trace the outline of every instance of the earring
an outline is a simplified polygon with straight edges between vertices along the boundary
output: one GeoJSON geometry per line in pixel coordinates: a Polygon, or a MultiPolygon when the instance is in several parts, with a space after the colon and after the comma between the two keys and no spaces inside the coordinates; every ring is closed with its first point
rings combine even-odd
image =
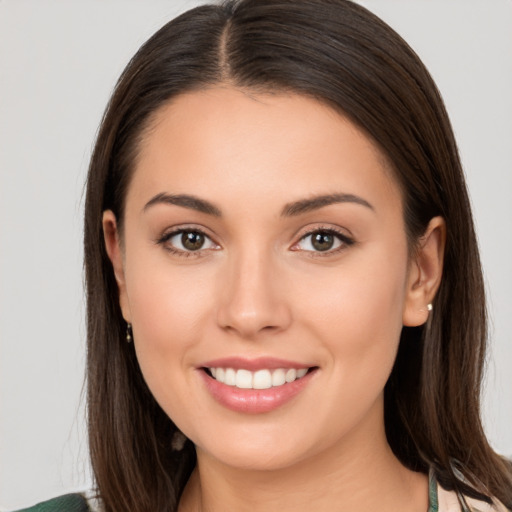
{"type": "Polygon", "coordinates": [[[132,327],[131,323],[127,323],[126,330],[126,339],[127,343],[131,343],[132,341],[132,327]]]}
{"type": "Polygon", "coordinates": [[[431,312],[433,309],[433,307],[431,303],[430,302],[427,306],[427,311],[431,312]]]}

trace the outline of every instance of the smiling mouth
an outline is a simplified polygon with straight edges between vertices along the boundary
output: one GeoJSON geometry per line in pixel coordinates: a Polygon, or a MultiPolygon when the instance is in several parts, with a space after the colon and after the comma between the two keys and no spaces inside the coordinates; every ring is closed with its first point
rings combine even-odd
{"type": "Polygon", "coordinates": [[[307,374],[315,370],[318,367],[304,368],[295,368],[261,369],[256,371],[252,371],[245,369],[238,369],[218,367],[209,367],[207,368],[202,368],[206,373],[210,377],[220,383],[240,389],[266,389],[283,386],[286,384],[291,383],[302,378],[307,374]]]}

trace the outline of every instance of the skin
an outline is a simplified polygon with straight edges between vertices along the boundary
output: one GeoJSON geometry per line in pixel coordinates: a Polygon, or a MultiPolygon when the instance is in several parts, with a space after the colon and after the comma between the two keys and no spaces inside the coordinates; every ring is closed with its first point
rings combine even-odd
{"type": "Polygon", "coordinates": [[[401,191],[385,158],[371,140],[349,121],[315,100],[296,95],[255,95],[226,86],[181,95],[160,110],[141,144],[134,175],[127,194],[123,234],[118,231],[114,213],[105,211],[103,221],[106,245],[118,282],[123,317],[133,325],[134,345],[143,375],[160,406],[197,447],[198,463],[180,503],[180,511],[303,511],[333,511],[333,503],[343,504],[343,510],[374,511],[427,511],[427,477],[407,470],[392,454],[384,433],[383,390],[395,359],[402,325],[420,325],[428,319],[427,304],[432,301],[441,279],[445,232],[443,219],[433,218],[413,255],[409,254],[403,219],[401,191]],[[227,409],[212,398],[196,368],[204,361],[228,356],[281,358],[319,367],[307,386],[286,405],[264,414],[246,414],[227,409]],[[284,205],[316,195],[349,193],[365,200],[371,207],[354,202],[336,203],[293,216],[282,217],[284,205]],[[215,204],[223,214],[219,217],[174,204],[144,205],[158,194],[191,194],[215,204]],[[160,244],[156,242],[175,228],[201,229],[208,237],[201,251],[173,254],[169,249],[183,249],[179,236],[160,244]],[[331,228],[354,241],[351,245],[337,241],[333,250],[316,251],[306,232],[331,228]]]}

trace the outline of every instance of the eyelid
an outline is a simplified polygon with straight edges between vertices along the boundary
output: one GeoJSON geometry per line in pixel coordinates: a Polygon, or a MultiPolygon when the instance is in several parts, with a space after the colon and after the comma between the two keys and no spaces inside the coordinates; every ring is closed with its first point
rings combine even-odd
{"type": "Polygon", "coordinates": [[[156,245],[163,245],[166,250],[179,256],[187,257],[191,257],[203,255],[206,251],[217,250],[221,247],[206,231],[206,230],[200,227],[191,225],[180,225],[178,226],[174,226],[164,231],[162,235],[155,240],[156,245]],[[212,243],[215,247],[202,248],[194,251],[191,250],[181,249],[167,243],[173,238],[185,232],[194,232],[202,235],[212,243]]]}
{"type": "Polygon", "coordinates": [[[318,257],[331,256],[340,252],[355,244],[355,240],[352,235],[348,235],[344,230],[333,226],[319,225],[308,229],[300,235],[298,241],[294,243],[290,249],[294,251],[303,251],[313,257],[318,257]],[[297,247],[300,242],[312,235],[319,232],[322,233],[329,233],[336,237],[341,243],[338,247],[324,251],[306,250],[297,247]]]}

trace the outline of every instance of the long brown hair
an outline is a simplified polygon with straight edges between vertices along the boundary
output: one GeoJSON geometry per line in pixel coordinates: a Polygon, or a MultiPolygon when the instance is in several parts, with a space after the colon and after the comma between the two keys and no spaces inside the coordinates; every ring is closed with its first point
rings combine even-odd
{"type": "Polygon", "coordinates": [[[420,59],[392,29],[367,10],[347,0],[237,0],[192,9],[165,25],[141,47],[121,76],[103,118],[89,169],[85,217],[85,270],[87,290],[88,378],[88,416],[91,459],[98,490],[106,511],[153,511],[176,510],[180,495],[195,464],[195,450],[189,441],[181,452],[171,449],[176,427],[156,403],[142,377],[132,345],[127,344],[112,267],[106,253],[102,234],[102,211],[112,209],[121,224],[125,199],[140,141],[155,112],[176,95],[222,82],[253,91],[285,91],[306,95],[331,106],[361,127],[379,146],[391,164],[403,191],[405,226],[412,248],[433,216],[442,215],[448,227],[443,279],[428,323],[420,328],[403,328],[398,356],[385,390],[385,425],[390,446],[405,466],[425,473],[431,467],[444,487],[480,497],[493,496],[512,508],[512,483],[508,464],[493,452],[484,435],[480,418],[480,386],[484,365],[487,332],[483,280],[470,206],[455,140],[440,94],[420,59]]]}

